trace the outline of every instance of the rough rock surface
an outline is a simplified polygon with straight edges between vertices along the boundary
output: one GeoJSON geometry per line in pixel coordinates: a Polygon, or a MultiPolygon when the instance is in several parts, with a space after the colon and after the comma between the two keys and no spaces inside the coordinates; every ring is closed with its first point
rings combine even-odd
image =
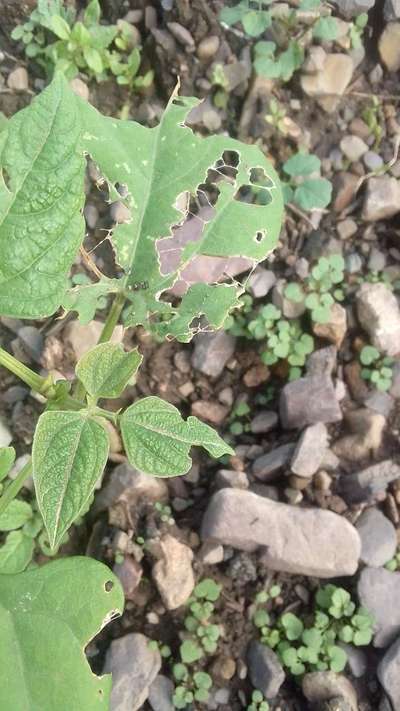
{"type": "Polygon", "coordinates": [[[367,565],[374,567],[381,567],[393,557],[396,551],[397,543],[396,529],[386,516],[376,508],[370,508],[363,513],[357,522],[356,527],[361,539],[361,561],[367,565]]]}
{"type": "Polygon", "coordinates": [[[392,642],[400,633],[400,573],[395,572],[391,572],[383,568],[377,568],[367,567],[362,571],[358,584],[358,594],[361,605],[368,609],[374,618],[374,628],[375,632],[374,641],[374,646],[379,647],[385,647],[392,642]]]}
{"type": "Polygon", "coordinates": [[[359,289],[356,296],[356,302],[358,318],[361,324],[370,337],[371,343],[381,352],[389,356],[393,356],[400,352],[400,311],[396,297],[390,289],[383,283],[364,283],[359,289]]]}
{"type": "MultiPolygon", "coordinates": [[[[362,214],[362,218],[366,221],[371,222],[389,218],[400,211],[400,183],[396,178],[387,176],[371,177],[367,182],[367,186],[362,214]]],[[[399,36],[399,44],[400,42],[400,34],[399,36]]]]}
{"type": "Polygon", "coordinates": [[[158,675],[150,686],[148,701],[153,711],[174,711],[175,708],[172,701],[172,698],[174,690],[174,685],[171,680],[162,674],[158,674],[158,675]]]}
{"type": "Polygon", "coordinates": [[[345,676],[328,671],[318,672],[307,673],[304,677],[302,683],[302,688],[304,696],[311,702],[316,702],[329,700],[338,697],[342,697],[350,706],[353,711],[358,711],[357,696],[353,686],[345,676]]]}
{"type": "Polygon", "coordinates": [[[342,575],[352,575],[357,569],[361,546],[360,538],[355,528],[342,517],[332,512],[319,509],[302,509],[290,505],[278,503],[250,492],[234,489],[223,489],[213,496],[203,518],[201,533],[203,540],[214,539],[219,542],[251,553],[260,547],[264,547],[263,560],[266,566],[274,570],[326,578],[342,575]]]}
{"type": "Polygon", "coordinates": [[[400,22],[390,22],[385,28],[380,38],[378,46],[380,55],[383,62],[389,71],[395,72],[400,69],[400,22]]]}
{"type": "Polygon", "coordinates": [[[323,67],[315,73],[301,76],[301,85],[304,92],[309,96],[315,97],[320,106],[328,113],[332,113],[336,108],[352,77],[354,68],[353,61],[348,55],[342,54],[331,54],[326,57],[323,67]]]}
{"type": "Polygon", "coordinates": [[[235,344],[235,339],[230,334],[223,331],[218,331],[214,333],[205,333],[197,335],[194,340],[195,346],[192,357],[192,364],[195,369],[211,377],[218,377],[222,372],[227,362],[233,355],[235,344]]]}
{"type": "Polygon", "coordinates": [[[323,423],[318,423],[305,429],[300,438],[292,457],[291,464],[291,471],[301,477],[312,477],[322,464],[328,447],[328,434],[327,429],[323,423]]]}
{"type": "Polygon", "coordinates": [[[353,17],[361,13],[367,12],[375,5],[375,0],[334,0],[341,14],[348,18],[353,17]]]}
{"type": "Polygon", "coordinates": [[[141,634],[133,633],[112,641],[107,654],[105,664],[105,672],[112,672],[113,682],[111,697],[110,711],[136,711],[142,707],[149,694],[149,687],[159,672],[161,665],[161,656],[158,650],[149,648],[149,639],[141,634]]]}
{"type": "Polygon", "coordinates": [[[193,553],[190,548],[169,534],[166,534],[160,542],[160,549],[161,557],[154,565],[152,571],[153,577],[164,603],[169,610],[173,610],[184,604],[190,596],[195,585],[195,581],[192,566],[193,553]]]}
{"type": "Polygon", "coordinates": [[[288,464],[292,455],[296,445],[293,443],[287,443],[257,458],[254,462],[252,471],[255,477],[263,481],[268,481],[274,479],[281,468],[287,464],[288,464]]]}
{"type": "Polygon", "coordinates": [[[377,673],[380,682],[391,700],[393,711],[400,711],[400,636],[386,652],[378,667],[377,673]]]}
{"type": "Polygon", "coordinates": [[[281,391],[280,400],[280,415],[282,426],[286,429],[302,428],[319,422],[326,423],[336,422],[342,420],[342,413],[336,397],[335,391],[331,378],[325,375],[319,376],[309,376],[287,383],[281,391]]]}
{"type": "Polygon", "coordinates": [[[265,645],[254,640],[250,642],[247,652],[247,661],[249,669],[249,674],[253,687],[260,690],[267,699],[272,699],[276,697],[282,684],[285,679],[285,673],[274,651],[265,645]]]}
{"type": "Polygon", "coordinates": [[[331,306],[329,322],[323,323],[313,323],[313,332],[318,336],[327,340],[332,343],[339,349],[347,332],[347,320],[346,311],[340,304],[336,303],[331,306]]]}
{"type": "Polygon", "coordinates": [[[145,498],[151,501],[165,501],[168,497],[168,487],[163,479],[144,474],[136,470],[128,464],[122,463],[113,469],[106,483],[96,495],[92,510],[93,514],[107,509],[118,502],[122,502],[126,506],[133,506],[138,499],[145,498]]]}
{"type": "Polygon", "coordinates": [[[340,490],[344,498],[350,503],[359,503],[365,501],[373,501],[375,497],[386,490],[389,483],[400,478],[400,467],[390,460],[385,460],[353,474],[343,474],[340,479],[340,490]]]}

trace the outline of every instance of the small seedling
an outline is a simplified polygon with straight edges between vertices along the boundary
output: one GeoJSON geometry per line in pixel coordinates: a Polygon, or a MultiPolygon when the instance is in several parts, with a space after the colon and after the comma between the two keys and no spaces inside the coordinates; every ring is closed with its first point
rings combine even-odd
{"type": "Polygon", "coordinates": [[[251,698],[251,703],[247,707],[247,711],[269,711],[270,707],[269,703],[264,697],[261,691],[257,690],[253,690],[251,698]]]}
{"type": "Polygon", "coordinates": [[[302,152],[299,152],[287,160],[282,167],[283,171],[289,178],[283,183],[284,197],[286,203],[293,203],[305,211],[309,211],[315,209],[323,209],[330,203],[332,192],[332,184],[327,179],[320,176],[321,164],[320,160],[316,155],[302,152]]]}
{"type": "Polygon", "coordinates": [[[350,23],[349,34],[350,39],[353,50],[362,47],[363,44],[362,40],[364,32],[368,22],[368,13],[362,13],[356,17],[354,21],[350,23]]]}
{"type": "Polygon", "coordinates": [[[393,358],[382,356],[377,348],[369,345],[363,347],[360,353],[360,361],[362,365],[361,374],[362,378],[370,382],[380,391],[385,392],[389,390],[392,384],[393,376],[393,372],[392,367],[394,362],[393,358]]]}
{"type": "Polygon", "coordinates": [[[174,519],[172,515],[172,510],[170,506],[161,502],[154,502],[154,508],[159,515],[161,522],[166,523],[169,525],[173,525],[175,523],[174,519]]]}
{"type": "Polygon", "coordinates": [[[250,417],[249,417],[251,410],[248,404],[243,401],[239,401],[233,408],[230,414],[229,421],[230,421],[229,430],[232,435],[238,436],[246,432],[250,431],[250,417]]]}
{"type": "Polygon", "coordinates": [[[272,0],[261,0],[257,3],[253,3],[249,0],[242,0],[238,4],[232,7],[224,7],[220,13],[220,21],[224,24],[229,27],[233,25],[240,24],[247,35],[253,38],[260,36],[265,30],[271,26],[272,19],[270,11],[265,8],[272,3],[272,0]]]}
{"type": "Polygon", "coordinates": [[[328,257],[321,257],[311,271],[310,276],[305,279],[304,284],[300,284],[296,282],[288,284],[285,289],[285,297],[296,303],[304,303],[305,307],[310,311],[311,318],[315,322],[323,324],[329,321],[331,314],[331,308],[335,301],[342,301],[344,297],[343,289],[339,285],[344,281],[344,261],[342,256],[337,253],[328,257]]]}
{"type": "Polygon", "coordinates": [[[287,124],[285,120],[286,118],[286,110],[276,99],[272,98],[269,102],[268,109],[269,113],[266,114],[265,119],[267,123],[277,130],[284,136],[288,134],[287,124]]]}
{"type": "MultiPolygon", "coordinates": [[[[347,662],[346,652],[336,643],[340,641],[360,646],[370,645],[372,637],[372,619],[369,613],[361,607],[357,609],[348,591],[329,584],[317,591],[313,616],[305,622],[298,616],[290,612],[284,613],[278,617],[276,624],[272,624],[270,615],[265,608],[259,607],[261,599],[256,600],[258,605],[253,617],[253,622],[260,632],[261,642],[276,650],[281,662],[296,678],[308,671],[329,671],[342,672],[347,662]]],[[[263,597],[261,604],[265,602],[263,597]]]]}
{"type": "Polygon", "coordinates": [[[149,649],[154,650],[158,650],[160,654],[163,659],[168,659],[170,658],[172,654],[171,650],[169,646],[155,640],[150,640],[148,644],[149,649]]]}

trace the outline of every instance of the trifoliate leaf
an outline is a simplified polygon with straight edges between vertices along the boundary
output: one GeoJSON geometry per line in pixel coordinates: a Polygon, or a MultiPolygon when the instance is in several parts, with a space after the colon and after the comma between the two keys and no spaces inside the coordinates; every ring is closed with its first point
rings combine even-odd
{"type": "Polygon", "coordinates": [[[326,207],[331,202],[332,188],[332,184],[327,180],[323,178],[318,178],[314,179],[307,179],[295,189],[294,196],[294,200],[297,205],[304,210],[321,209],[326,207]]]}
{"type": "Polygon", "coordinates": [[[84,197],[83,183],[85,166],[82,146],[80,145],[81,129],[75,96],[62,75],[57,74],[49,87],[36,98],[31,105],[13,116],[0,136],[0,254],[0,314],[23,318],[41,318],[52,314],[59,307],[67,286],[67,276],[84,235],[84,223],[82,212],[84,197]]]}
{"type": "Polygon", "coordinates": [[[104,427],[95,420],[88,417],[84,412],[65,411],[49,411],[40,416],[34,437],[32,453],[34,482],[37,500],[49,538],[50,546],[56,548],[67,530],[86,507],[96,483],[103,471],[107,460],[109,447],[108,437],[104,427]]]}
{"type": "Polygon", "coordinates": [[[127,353],[121,345],[110,343],[104,343],[96,346],[87,352],[78,362],[75,370],[77,376],[83,384],[87,392],[92,396],[98,398],[118,398],[137,371],[143,359],[136,348],[127,353]]]}
{"type": "Polygon", "coordinates": [[[321,165],[321,161],[316,155],[299,152],[287,160],[283,165],[283,171],[292,177],[304,176],[320,170],[321,165]]]}
{"type": "MultiPolygon", "coordinates": [[[[123,610],[123,594],[119,581],[106,566],[88,558],[79,557],[59,560],[21,574],[0,576],[0,621],[2,632],[0,640],[0,708],[5,709],[36,711],[105,711],[110,707],[111,675],[99,677],[92,672],[85,654],[85,648],[97,632],[118,613],[123,610]]],[[[26,539],[32,547],[34,541],[26,539]]]]}
{"type": "MultiPolygon", "coordinates": [[[[0,545],[0,574],[12,575],[23,571],[30,562],[32,558],[34,549],[34,541],[20,530],[10,531],[1,547],[0,545]]],[[[0,700],[1,698],[1,689],[0,691],[0,700]]],[[[2,662],[4,657],[1,656],[2,662]]]]}
{"type": "Polygon", "coordinates": [[[177,408],[155,396],[150,396],[136,402],[125,410],[120,419],[121,429],[125,449],[130,463],[140,471],[157,476],[164,477],[177,476],[185,473],[190,469],[191,461],[189,454],[190,447],[195,445],[204,447],[213,457],[219,457],[225,454],[232,454],[233,450],[225,443],[213,429],[191,415],[185,422],[177,408]]]}
{"type": "Polygon", "coordinates": [[[20,528],[26,523],[27,523],[32,516],[32,508],[27,502],[17,499],[15,499],[10,502],[5,510],[0,515],[0,531],[9,531],[20,528]]]}

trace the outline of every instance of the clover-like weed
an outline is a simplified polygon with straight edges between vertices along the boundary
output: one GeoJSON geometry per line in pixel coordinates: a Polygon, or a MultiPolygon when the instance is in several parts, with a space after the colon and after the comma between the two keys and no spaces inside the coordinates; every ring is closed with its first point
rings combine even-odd
{"type": "Polygon", "coordinates": [[[253,690],[251,698],[251,703],[247,707],[247,711],[269,711],[270,707],[269,703],[264,697],[264,696],[260,690],[253,690]]]}
{"type": "Polygon", "coordinates": [[[331,308],[336,301],[342,301],[344,297],[343,288],[338,286],[344,281],[344,260],[342,256],[337,254],[326,257],[321,257],[311,271],[311,274],[305,280],[303,284],[295,282],[288,284],[285,289],[285,297],[296,303],[304,303],[305,307],[310,311],[311,319],[315,322],[323,324],[328,322],[331,316],[331,308]]]}
{"type": "Polygon", "coordinates": [[[321,166],[321,161],[316,155],[303,152],[298,152],[292,156],[283,164],[282,169],[287,177],[284,183],[284,198],[286,203],[291,202],[306,211],[325,208],[330,203],[332,192],[332,185],[330,181],[320,176],[321,166]]]}
{"type": "Polygon", "coordinates": [[[394,362],[393,358],[381,355],[378,349],[373,346],[368,345],[363,347],[360,353],[360,361],[362,365],[361,374],[362,378],[371,383],[380,391],[385,392],[389,390],[392,384],[393,376],[393,372],[392,367],[394,362]]]}
{"type": "MultiPolygon", "coordinates": [[[[257,607],[253,617],[253,622],[260,632],[261,642],[276,650],[281,661],[294,677],[298,677],[309,671],[321,671],[330,670],[336,672],[342,672],[347,662],[347,653],[338,643],[343,642],[361,646],[370,644],[372,637],[372,616],[362,607],[357,608],[348,591],[330,584],[319,589],[315,598],[315,606],[311,617],[304,620],[292,612],[283,613],[277,618],[276,623],[272,624],[270,614],[263,608],[257,607]]],[[[259,597],[256,605],[261,603],[259,597]]],[[[264,597],[261,602],[267,602],[264,597]]]]}

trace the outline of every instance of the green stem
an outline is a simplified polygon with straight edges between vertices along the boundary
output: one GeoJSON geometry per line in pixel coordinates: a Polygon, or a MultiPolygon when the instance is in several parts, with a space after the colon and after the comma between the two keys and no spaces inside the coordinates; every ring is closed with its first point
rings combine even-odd
{"type": "Polygon", "coordinates": [[[30,459],[24,466],[18,474],[16,478],[11,482],[5,490],[3,494],[0,498],[0,515],[2,514],[10,503],[17,495],[23,486],[27,478],[31,475],[32,471],[32,462],[30,459]]]}
{"type": "Polygon", "coordinates": [[[53,384],[51,379],[41,377],[2,348],[0,348],[0,365],[2,365],[24,382],[33,390],[47,397],[49,396],[53,384]]]}
{"type": "MultiPolygon", "coordinates": [[[[126,301],[125,293],[121,292],[117,294],[114,300],[103,327],[102,331],[99,338],[98,343],[99,344],[107,342],[111,339],[113,332],[117,324],[126,301]]],[[[74,398],[77,400],[83,400],[85,396],[85,389],[82,383],[79,380],[74,391],[74,398]]]]}

